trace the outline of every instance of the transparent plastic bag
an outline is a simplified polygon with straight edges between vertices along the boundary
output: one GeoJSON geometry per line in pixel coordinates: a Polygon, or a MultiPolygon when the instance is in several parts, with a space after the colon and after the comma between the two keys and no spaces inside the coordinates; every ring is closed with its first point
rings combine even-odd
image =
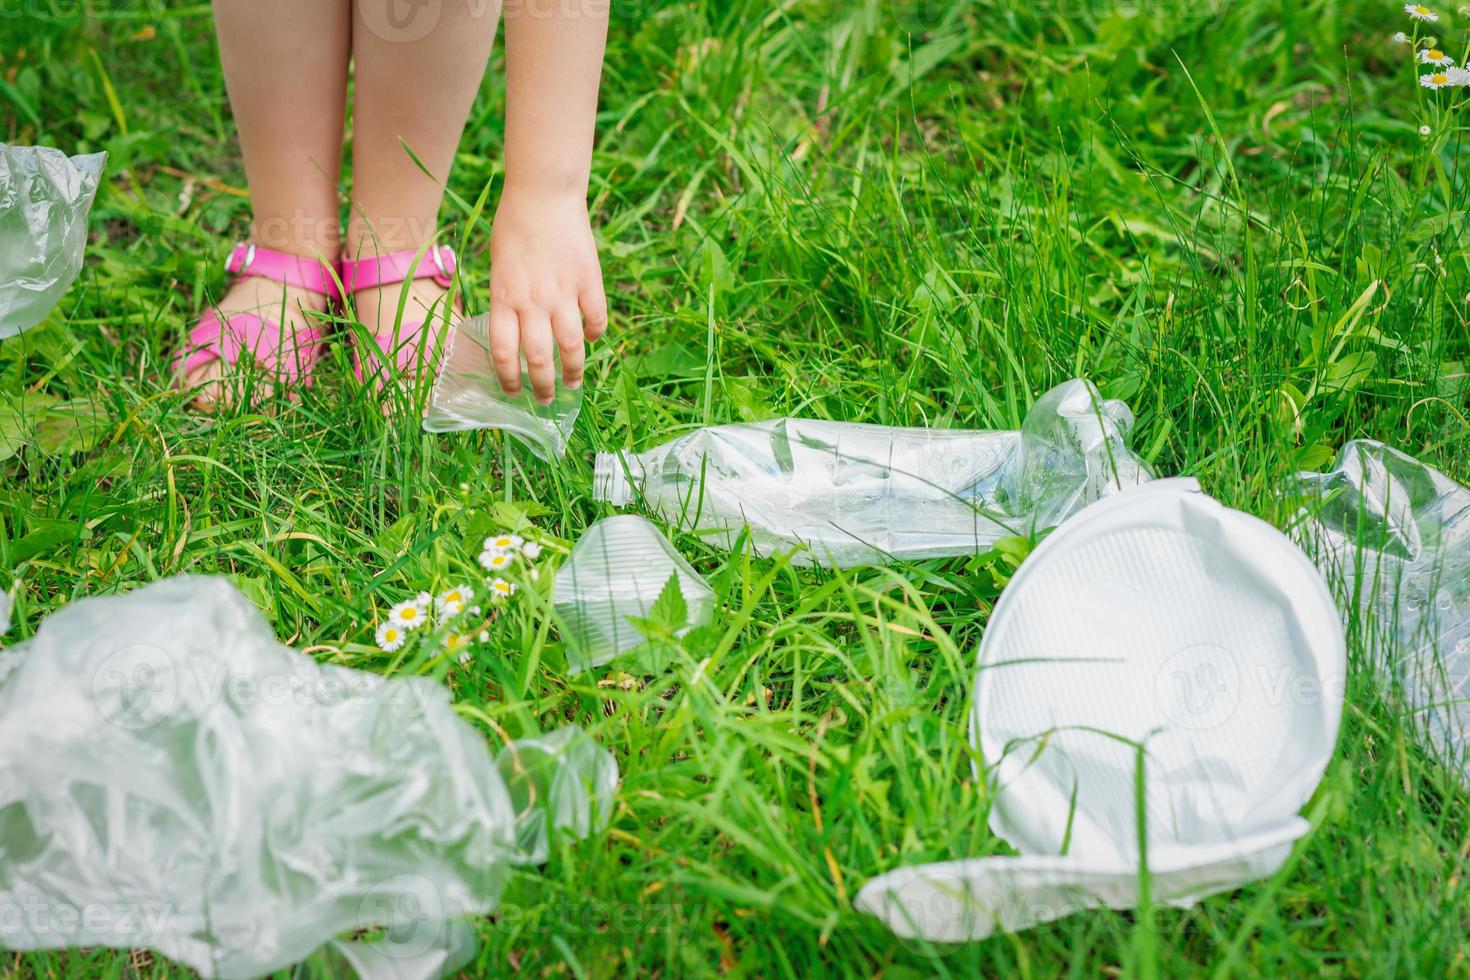
{"type": "Polygon", "coordinates": [[[1428,465],[1376,441],[1359,440],[1346,443],[1329,472],[1298,474],[1291,489],[1305,498],[1296,536],[1337,586],[1350,626],[1356,623],[1366,631],[1365,645],[1389,688],[1396,688],[1414,714],[1417,728],[1431,752],[1470,781],[1470,491],[1428,465]]]}
{"type": "Polygon", "coordinates": [[[972,554],[1000,538],[1054,525],[1093,500],[1152,478],[1147,468],[1126,446],[1134,416],[1121,401],[1103,401],[1089,381],[1071,380],[1045,393],[1028,414],[1021,432],[905,428],[790,418],[701,429],[643,453],[599,453],[595,463],[594,496],[619,507],[638,501],[679,527],[713,532],[728,542],[747,525],[756,553],[768,554],[804,544],[810,547],[795,558],[841,567],[893,559],[913,559],[972,554]]]}
{"type": "Polygon", "coordinates": [[[66,292],[80,270],[87,236],[87,220],[107,156],[101,153],[71,157],[51,147],[11,146],[0,142],[0,339],[11,337],[40,323],[66,292]]]}
{"type": "Polygon", "coordinates": [[[674,579],[683,609],[683,623],[674,630],[679,635],[711,620],[715,606],[715,593],[654,525],[636,515],[618,515],[595,522],[580,537],[567,561],[559,568],[554,584],[554,604],[567,645],[569,669],[573,674],[595,667],[644,646],[646,636],[635,620],[649,618],[669,582],[674,579]]]}
{"type": "Polygon", "coordinates": [[[469,960],[475,940],[463,917],[493,910],[512,865],[543,859],[548,832],[586,833],[610,816],[616,777],[613,759],[574,727],[508,746],[496,761],[479,733],[453,711],[445,688],[424,677],[394,679],[318,662],[277,642],[259,612],[225,580],[181,576],[123,596],[80,600],[46,619],[35,637],[0,654],[0,908],[20,910],[0,936],[0,946],[18,950],[87,947],[151,948],[210,977],[253,977],[299,961],[324,944],[366,975],[398,978],[438,976],[469,960]],[[374,942],[332,939],[369,927],[388,930],[374,942]]]}
{"type": "Polygon", "coordinates": [[[504,395],[491,360],[487,314],[460,321],[450,335],[443,362],[433,386],[429,407],[423,425],[425,431],[436,433],[483,429],[501,429],[514,436],[542,459],[564,456],[582,401],[582,389],[568,389],[560,383],[560,366],[553,402],[545,407],[535,400],[528,375],[523,374],[522,393],[514,398],[504,395]]]}

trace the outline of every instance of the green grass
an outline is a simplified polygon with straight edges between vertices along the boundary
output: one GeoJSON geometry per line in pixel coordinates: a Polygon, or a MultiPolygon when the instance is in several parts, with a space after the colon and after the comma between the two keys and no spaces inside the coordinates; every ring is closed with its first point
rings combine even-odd
{"type": "MultiPolygon", "coordinates": [[[[200,418],[160,381],[160,368],[205,297],[222,286],[221,257],[249,217],[206,5],[38,3],[0,6],[0,137],[112,153],[84,273],[45,326],[0,347],[0,390],[71,402],[84,423],[0,462],[0,575],[22,579],[12,643],[65,603],[183,573],[229,574],[260,605],[283,640],[336,663],[444,678],[458,702],[517,734],[576,720],[616,754],[625,776],[610,833],[560,850],[546,869],[518,872],[498,918],[482,922],[477,973],[811,975],[1468,974],[1465,791],[1419,751],[1355,646],[1339,750],[1309,811],[1317,825],[1281,876],[1178,912],[1096,913],[950,950],[900,942],[850,904],[865,879],[903,863],[1005,852],[986,827],[987,790],[972,779],[965,724],[975,645],[1009,566],[1000,556],[823,573],[727,553],[686,535],[677,544],[721,593],[726,630],[625,689],[566,674],[561,646],[529,602],[503,621],[469,672],[427,656],[396,662],[371,648],[370,624],[392,601],[461,576],[486,528],[525,519],[563,544],[607,510],[589,497],[593,450],[654,444],[699,425],[790,414],[891,424],[1013,428],[1040,390],[1079,374],[1136,409],[1135,446],[1163,473],[1195,476],[1222,501],[1283,522],[1276,487],[1293,470],[1321,467],[1347,438],[1376,437],[1470,480],[1466,141],[1386,36],[1407,26],[1396,2],[1073,3],[684,2],[615,3],[591,189],[614,325],[590,363],[588,399],[567,461],[551,467],[487,434],[431,437],[357,393],[340,345],[300,404],[200,418]]],[[[461,146],[444,220],[452,241],[468,235],[468,303],[485,307],[489,220],[465,227],[473,201],[500,181],[504,66],[497,54],[461,146]]],[[[44,976],[179,975],[168,963],[101,951],[7,957],[0,969],[44,976]]],[[[1459,57],[1468,20],[1445,9],[1437,33],[1459,57]]]]}

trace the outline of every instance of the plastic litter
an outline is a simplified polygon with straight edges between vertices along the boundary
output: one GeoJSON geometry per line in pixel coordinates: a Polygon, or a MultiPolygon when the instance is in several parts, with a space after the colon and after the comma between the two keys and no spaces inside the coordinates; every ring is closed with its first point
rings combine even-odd
{"type": "Polygon", "coordinates": [[[946,942],[981,939],[995,930],[1015,931],[1091,907],[1127,908],[1139,903],[1139,871],[1147,862],[1152,900],[1181,906],[1276,872],[1309,825],[1298,813],[1314,791],[1332,755],[1341,717],[1346,665],[1343,630],[1326,583],[1306,555],[1272,526],[1208,498],[1193,480],[1172,478],[1130,490],[1093,505],[1063,524],[1027,558],[998,601],[980,644],[970,732],[996,794],[989,817],[991,829],[1020,853],[896,869],[865,884],[856,903],[903,936],[946,942]],[[1138,813],[1140,765],[1144,806],[1138,813]]]}
{"type": "Polygon", "coordinates": [[[490,358],[488,314],[461,321],[450,334],[443,362],[432,389],[429,407],[423,425],[425,431],[436,433],[496,428],[510,433],[543,459],[564,456],[582,401],[582,389],[568,389],[558,382],[551,405],[541,406],[533,396],[529,376],[524,374],[521,394],[513,398],[504,394],[490,358]]]}
{"type": "Polygon", "coordinates": [[[793,559],[841,567],[894,559],[918,559],[975,553],[1000,538],[1054,525],[1095,499],[1151,478],[1147,468],[1126,446],[1134,416],[1121,401],[1103,401],[1091,383],[1074,379],[1048,391],[1031,409],[1020,432],[905,428],[790,418],[701,429],[646,452],[597,455],[593,495],[618,507],[638,502],[684,529],[707,531],[729,544],[748,525],[754,550],[762,556],[807,544],[793,559]]]}
{"type": "Polygon", "coordinates": [[[683,608],[683,625],[674,630],[677,636],[711,620],[717,601],[712,589],[650,521],[635,515],[618,515],[595,522],[583,534],[554,580],[554,604],[568,649],[569,670],[574,674],[598,666],[645,646],[646,634],[637,621],[649,619],[669,583],[674,580],[683,608]]]}
{"type": "Polygon", "coordinates": [[[11,337],[40,323],[66,292],[80,270],[87,236],[87,220],[107,155],[102,153],[70,157],[53,147],[15,146],[0,143],[0,339],[11,337]]]}
{"type": "Polygon", "coordinates": [[[450,973],[474,954],[474,935],[463,917],[493,910],[512,865],[544,858],[548,832],[586,833],[608,818],[618,771],[611,757],[575,727],[510,745],[494,760],[481,735],[453,711],[446,690],[426,677],[394,678],[319,663],[278,643],[258,611],[225,580],[181,576],[123,596],[80,600],[45,620],[34,638],[0,653],[0,906],[10,911],[0,945],[18,950],[72,947],[148,947],[209,977],[254,977],[281,969],[323,946],[369,977],[426,978],[450,973]],[[374,926],[388,933],[373,941],[338,938],[374,926]]]}
{"type": "Polygon", "coordinates": [[[1470,490],[1428,465],[1380,443],[1363,440],[1346,443],[1330,472],[1298,474],[1294,490],[1304,496],[1302,519],[1294,533],[1339,588],[1346,618],[1365,629],[1364,647],[1389,689],[1402,698],[1416,719],[1415,730],[1430,752],[1470,782],[1470,490]]]}

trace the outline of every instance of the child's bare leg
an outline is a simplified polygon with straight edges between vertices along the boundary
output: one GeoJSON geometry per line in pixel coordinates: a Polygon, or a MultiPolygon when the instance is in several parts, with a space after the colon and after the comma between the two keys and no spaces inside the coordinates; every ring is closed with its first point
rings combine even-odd
{"type": "MultiPolygon", "coordinates": [[[[414,5],[397,0],[354,0],[353,52],[355,63],[355,92],[353,118],[353,189],[345,256],[361,259],[422,246],[435,232],[444,186],[489,58],[500,13],[499,0],[452,0],[414,5]],[[429,174],[403,149],[406,144],[429,174]]],[[[446,290],[431,280],[418,280],[408,287],[396,285],[356,292],[354,302],[357,317],[372,333],[392,335],[401,290],[410,289],[402,322],[411,323],[427,320],[431,308],[440,313],[446,290]]]]}
{"type": "MultiPolygon", "coordinates": [[[[340,249],[337,184],[340,172],[351,25],[350,0],[215,0],[214,8],[222,65],[244,161],[253,209],[252,241],[270,249],[336,262],[340,249]]],[[[287,329],[305,325],[304,309],[323,310],[327,300],[319,295],[252,276],[233,285],[215,304],[222,314],[250,311],[277,323],[284,314],[287,329]]],[[[225,386],[212,385],[228,367],[216,360],[191,371],[183,380],[187,387],[211,385],[199,393],[202,405],[226,396],[225,386]]]]}

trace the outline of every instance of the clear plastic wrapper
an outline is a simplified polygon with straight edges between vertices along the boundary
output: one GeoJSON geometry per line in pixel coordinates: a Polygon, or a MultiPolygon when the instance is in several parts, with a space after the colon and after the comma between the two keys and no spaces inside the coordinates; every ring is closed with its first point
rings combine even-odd
{"type": "Polygon", "coordinates": [[[1414,716],[1414,727],[1432,753],[1470,782],[1470,491],[1434,468],[1376,441],[1360,440],[1346,443],[1330,472],[1298,474],[1292,490],[1305,498],[1296,536],[1338,586],[1349,624],[1362,629],[1364,644],[1390,691],[1401,697],[1414,716]]]}
{"type": "Polygon", "coordinates": [[[942,941],[978,940],[996,930],[1016,931],[1090,907],[1133,907],[1141,900],[1140,868],[1147,863],[1152,900],[1183,906],[1275,873],[1309,825],[1300,815],[1332,756],[1340,724],[1346,665],[1344,634],[1324,578],[1301,550],[1273,526],[1207,498],[1192,479],[1162,480],[1110,497],[1062,524],[1026,560],[1003,592],[981,638],[970,732],[994,794],[989,827],[1020,853],[899,868],[865,884],[856,903],[903,935],[942,941]]]}
{"type": "Polygon", "coordinates": [[[118,597],[83,599],[47,618],[33,638],[0,654],[0,908],[20,911],[7,919],[0,946],[18,950],[76,947],[146,947],[186,964],[207,977],[254,977],[300,961],[323,944],[368,977],[425,978],[450,973],[474,954],[474,935],[463,917],[493,910],[512,865],[544,859],[551,830],[585,834],[610,816],[617,769],[611,757],[575,727],[509,745],[495,760],[482,736],[452,710],[446,689],[424,677],[393,679],[318,662],[277,642],[259,612],[225,580],[182,576],[118,597]],[[387,930],[380,940],[348,938],[364,929],[387,930]]]}
{"type": "Polygon", "coordinates": [[[107,156],[102,153],[70,157],[53,147],[15,146],[0,143],[0,341],[39,324],[65,293],[80,271],[87,237],[87,220],[107,156]]]}
{"type": "Polygon", "coordinates": [[[638,502],[682,528],[712,532],[728,542],[745,526],[757,553],[767,554],[807,545],[794,559],[841,567],[894,559],[918,559],[975,553],[1000,538],[1054,525],[1095,499],[1150,479],[1149,470],[1126,446],[1134,416],[1120,401],[1103,401],[1089,381],[1071,380],[1047,392],[1031,409],[1020,432],[905,428],[790,418],[701,429],[645,452],[598,454],[595,466],[594,495],[619,507],[638,502]]]}
{"type": "Polygon", "coordinates": [[[716,602],[715,593],[654,525],[636,515],[617,515],[596,522],[585,531],[555,576],[554,604],[567,645],[569,668],[573,674],[600,665],[645,646],[648,629],[640,627],[639,620],[678,618],[678,623],[663,622],[676,636],[711,620],[716,602]],[[670,609],[657,608],[672,581],[674,588],[664,600],[670,609]]]}
{"type": "Polygon", "coordinates": [[[423,429],[435,433],[485,429],[506,430],[543,459],[564,456],[582,400],[582,389],[567,389],[560,381],[560,367],[552,404],[543,406],[534,399],[529,376],[524,374],[521,394],[512,398],[503,392],[490,357],[488,314],[460,321],[450,335],[443,361],[435,381],[423,429]]]}

